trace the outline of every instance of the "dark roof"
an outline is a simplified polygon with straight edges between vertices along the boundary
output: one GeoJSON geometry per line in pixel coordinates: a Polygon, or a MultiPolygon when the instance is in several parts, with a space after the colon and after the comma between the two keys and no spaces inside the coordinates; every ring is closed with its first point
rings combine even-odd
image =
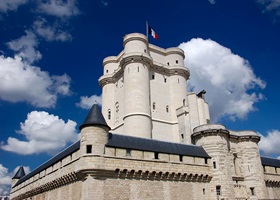
{"type": "Polygon", "coordinates": [[[19,180],[15,185],[14,187],[18,185],[28,179],[33,176],[52,165],[76,151],[80,148],[80,141],[77,141],[77,142],[73,144],[49,160],[44,163],[28,174],[21,178],[19,180]]]}
{"type": "Polygon", "coordinates": [[[84,128],[84,127],[97,125],[102,126],[108,127],[110,131],[110,127],[107,124],[101,112],[100,107],[96,104],[94,104],[90,110],[85,120],[81,126],[79,128],[80,130],[84,128]]]}
{"type": "Polygon", "coordinates": [[[201,146],[189,145],[179,143],[175,143],[160,141],[152,139],[148,139],[115,134],[110,133],[108,142],[105,146],[111,147],[115,147],[129,149],[141,150],[162,153],[174,154],[198,157],[211,158],[201,146]]]}
{"type": "MultiPolygon", "coordinates": [[[[147,139],[122,135],[109,133],[109,137],[108,142],[105,146],[112,147],[140,150],[147,151],[163,153],[182,155],[191,156],[197,157],[210,158],[210,157],[206,152],[201,146],[190,145],[160,141],[151,139],[147,139]]],[[[28,174],[18,180],[14,187],[20,184],[28,179],[33,176],[56,163],[74,152],[80,149],[80,140],[67,148],[43,164],[28,174]]]]}
{"type": "Polygon", "coordinates": [[[20,166],[20,167],[16,173],[13,177],[12,179],[19,179],[23,177],[24,175],[25,177],[25,172],[23,166],[20,166]]]}
{"type": "Polygon", "coordinates": [[[263,166],[267,166],[278,167],[280,168],[280,160],[275,158],[261,157],[261,161],[263,166]]]}

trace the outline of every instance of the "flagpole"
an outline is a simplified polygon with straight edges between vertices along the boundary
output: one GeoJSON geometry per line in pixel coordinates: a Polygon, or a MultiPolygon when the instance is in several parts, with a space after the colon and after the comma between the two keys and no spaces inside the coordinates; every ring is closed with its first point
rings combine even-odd
{"type": "Polygon", "coordinates": [[[148,23],[146,19],[146,35],[148,41],[148,23]]]}

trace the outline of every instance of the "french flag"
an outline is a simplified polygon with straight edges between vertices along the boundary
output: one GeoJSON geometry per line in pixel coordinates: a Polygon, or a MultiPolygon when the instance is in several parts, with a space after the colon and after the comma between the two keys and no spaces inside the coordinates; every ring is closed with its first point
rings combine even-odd
{"type": "Polygon", "coordinates": [[[153,29],[149,26],[148,27],[148,32],[154,39],[158,39],[159,37],[153,29]]]}

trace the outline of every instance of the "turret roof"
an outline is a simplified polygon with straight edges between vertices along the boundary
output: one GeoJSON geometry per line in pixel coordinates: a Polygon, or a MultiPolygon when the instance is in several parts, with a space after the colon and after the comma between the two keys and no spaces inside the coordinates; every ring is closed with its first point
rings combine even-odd
{"type": "Polygon", "coordinates": [[[23,166],[20,166],[18,170],[15,175],[14,175],[12,179],[19,179],[23,177],[24,175],[25,177],[25,172],[23,166]]]}
{"type": "Polygon", "coordinates": [[[80,130],[84,128],[85,127],[98,125],[100,126],[104,126],[110,129],[110,128],[107,124],[101,112],[100,107],[96,104],[94,104],[90,110],[85,120],[81,126],[79,128],[80,130]]]}

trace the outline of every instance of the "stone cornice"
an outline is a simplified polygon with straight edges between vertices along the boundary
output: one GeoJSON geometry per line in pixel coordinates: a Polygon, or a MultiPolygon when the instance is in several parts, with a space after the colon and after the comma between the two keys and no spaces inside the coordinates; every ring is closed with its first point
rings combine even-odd
{"type": "Polygon", "coordinates": [[[116,168],[118,169],[112,170],[89,169],[79,171],[78,173],[85,178],[88,176],[91,176],[97,179],[115,178],[126,179],[150,180],[159,181],[172,181],[193,182],[210,182],[212,178],[213,177],[206,174],[197,174],[189,173],[181,172],[183,173],[178,172],[174,172],[150,171],[144,171],[140,170],[136,171],[137,170],[120,169],[116,168]]]}
{"type": "Polygon", "coordinates": [[[194,140],[194,138],[198,139],[206,136],[215,135],[220,135],[233,140],[237,140],[239,142],[251,141],[257,143],[260,141],[260,136],[259,136],[252,132],[252,133],[249,131],[244,131],[239,133],[241,134],[237,134],[240,132],[231,132],[224,127],[224,126],[216,124],[211,124],[207,125],[202,125],[195,128],[194,127],[194,132],[191,136],[194,140]]]}

